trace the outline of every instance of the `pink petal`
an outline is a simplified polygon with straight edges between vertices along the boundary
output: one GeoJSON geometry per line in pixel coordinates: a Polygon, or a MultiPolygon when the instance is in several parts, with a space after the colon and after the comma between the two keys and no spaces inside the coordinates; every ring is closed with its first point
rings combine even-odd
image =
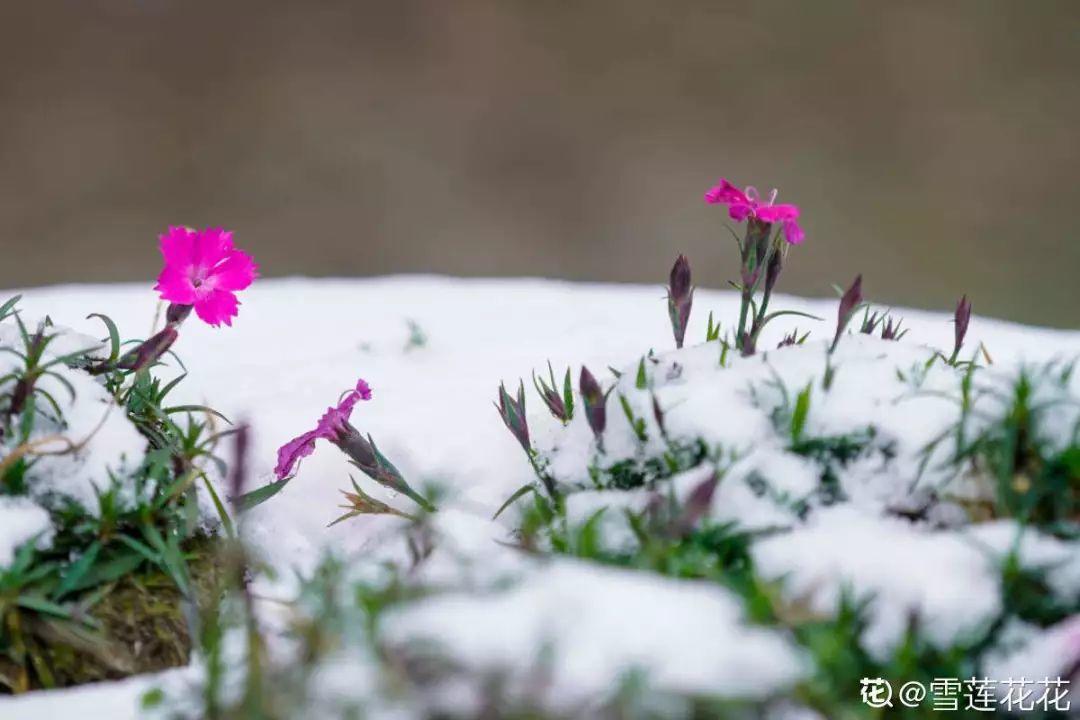
{"type": "Polygon", "coordinates": [[[749,205],[750,201],[744,192],[735,186],[726,179],[721,179],[719,185],[713,187],[705,193],[705,201],[711,204],[734,204],[749,205]]]}
{"type": "Polygon", "coordinates": [[[193,229],[177,226],[170,226],[165,234],[159,236],[159,247],[166,266],[182,266],[187,267],[193,265],[193,256],[194,244],[197,234],[193,229]]]}
{"type": "Polygon", "coordinates": [[[314,450],[316,440],[318,436],[316,431],[310,431],[290,441],[278,449],[278,461],[274,471],[276,476],[280,480],[289,476],[293,471],[296,465],[301,459],[311,455],[314,450]]]}
{"type": "Polygon", "coordinates": [[[729,210],[729,216],[735,221],[740,222],[744,220],[748,217],[754,214],[755,210],[754,206],[750,204],[744,204],[740,203],[730,205],[729,210]]]}
{"type": "Polygon", "coordinates": [[[781,221],[796,220],[799,216],[800,212],[797,206],[789,204],[780,204],[778,205],[764,205],[757,208],[756,213],[757,217],[765,222],[771,223],[781,221]]]}
{"type": "Polygon", "coordinates": [[[317,436],[329,440],[334,440],[348,422],[352,408],[351,404],[343,409],[344,402],[337,407],[328,408],[317,424],[316,432],[317,436]]]}
{"type": "Polygon", "coordinates": [[[783,231],[786,239],[789,244],[796,245],[801,244],[805,238],[805,234],[801,227],[796,220],[792,219],[783,221],[783,231]]]}
{"type": "Polygon", "coordinates": [[[339,403],[337,407],[338,412],[342,414],[347,421],[351,414],[356,403],[362,400],[366,401],[371,399],[371,392],[370,388],[365,380],[359,379],[355,389],[349,392],[339,403]]]}
{"type": "Polygon", "coordinates": [[[355,390],[355,392],[359,394],[362,400],[367,401],[371,399],[372,395],[372,391],[369,385],[363,378],[358,380],[355,390]]]}
{"type": "Polygon", "coordinates": [[[208,279],[215,289],[234,291],[244,290],[252,284],[257,275],[258,267],[249,254],[236,249],[229,251],[226,257],[213,268],[208,279]]]}
{"type": "Polygon", "coordinates": [[[238,315],[239,302],[233,293],[225,290],[200,288],[196,293],[196,298],[194,302],[195,310],[198,317],[208,324],[216,327],[224,324],[230,326],[232,319],[238,315]]]}
{"type": "Polygon", "coordinates": [[[160,273],[154,289],[160,294],[161,299],[173,303],[188,305],[195,303],[196,293],[189,274],[185,268],[167,264],[160,273]]]}
{"type": "Polygon", "coordinates": [[[198,233],[194,245],[193,257],[196,263],[208,269],[213,267],[226,258],[228,254],[233,248],[232,233],[219,228],[209,228],[198,233]]]}

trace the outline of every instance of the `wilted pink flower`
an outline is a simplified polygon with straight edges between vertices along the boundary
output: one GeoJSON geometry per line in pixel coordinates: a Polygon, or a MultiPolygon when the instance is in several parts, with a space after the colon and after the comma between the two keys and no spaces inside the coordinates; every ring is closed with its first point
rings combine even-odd
{"type": "Polygon", "coordinates": [[[274,471],[279,480],[291,475],[297,463],[302,459],[312,454],[317,438],[337,442],[340,436],[347,431],[350,417],[357,402],[371,400],[371,389],[365,380],[359,379],[354,390],[349,391],[335,407],[328,408],[319,421],[315,429],[298,436],[281,447],[278,452],[278,461],[274,471]]]}
{"type": "Polygon", "coordinates": [[[155,287],[162,299],[178,305],[194,306],[196,314],[204,321],[212,326],[229,325],[238,312],[238,302],[235,293],[250,286],[257,275],[258,267],[250,255],[234,247],[231,232],[216,227],[200,231],[175,225],[160,237],[160,249],[165,263],[155,287]]]}
{"type": "Polygon", "coordinates": [[[721,179],[720,184],[705,192],[705,201],[711,204],[724,204],[728,206],[730,217],[738,223],[748,218],[756,219],[766,224],[781,223],[786,240],[791,244],[801,244],[806,235],[797,222],[800,212],[796,205],[788,204],[774,204],[778,192],[775,188],[770,192],[767,202],[761,198],[755,187],[748,186],[744,192],[725,179],[721,179]]]}

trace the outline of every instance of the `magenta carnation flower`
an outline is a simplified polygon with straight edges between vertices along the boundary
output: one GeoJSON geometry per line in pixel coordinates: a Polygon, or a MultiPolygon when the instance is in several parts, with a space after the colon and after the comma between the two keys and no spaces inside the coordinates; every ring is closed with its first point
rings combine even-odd
{"type": "Polygon", "coordinates": [[[238,313],[239,302],[235,293],[249,287],[257,275],[258,267],[250,255],[234,247],[231,232],[218,228],[211,228],[201,231],[175,226],[160,236],[160,249],[165,263],[155,287],[162,299],[178,305],[193,306],[198,317],[212,326],[229,325],[238,313]]]}
{"type": "Polygon", "coordinates": [[[299,436],[288,442],[279,449],[275,473],[278,479],[289,477],[300,460],[312,454],[317,439],[324,439],[337,444],[350,429],[349,422],[353,409],[357,402],[370,400],[372,394],[369,386],[365,380],[359,379],[354,390],[348,391],[335,407],[328,408],[317,424],[316,428],[299,436]]]}
{"type": "Polygon", "coordinates": [[[711,204],[724,204],[728,206],[730,217],[738,223],[748,218],[755,219],[768,224],[781,223],[786,240],[791,244],[801,244],[806,236],[797,221],[800,211],[796,205],[788,204],[774,204],[778,191],[773,188],[767,201],[762,200],[756,188],[748,186],[744,192],[725,179],[721,179],[720,184],[705,192],[705,201],[711,204]]]}

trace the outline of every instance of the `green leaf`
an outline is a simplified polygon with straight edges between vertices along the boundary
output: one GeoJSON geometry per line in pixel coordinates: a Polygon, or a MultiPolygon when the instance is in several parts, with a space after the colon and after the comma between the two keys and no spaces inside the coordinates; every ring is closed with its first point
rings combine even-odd
{"type": "Polygon", "coordinates": [[[62,375],[54,371],[50,370],[43,373],[43,375],[51,377],[60,383],[69,394],[71,398],[71,402],[74,403],[77,398],[77,393],[74,387],[70,381],[62,375]]]}
{"type": "Polygon", "coordinates": [[[0,307],[0,320],[4,319],[11,313],[13,309],[21,299],[23,295],[16,295],[3,303],[0,307]]]}
{"type": "Polygon", "coordinates": [[[293,479],[289,477],[284,479],[271,483],[233,499],[232,502],[237,511],[241,513],[248,511],[268,500],[277,494],[293,479]]]}
{"type": "Polygon", "coordinates": [[[171,381],[156,394],[159,401],[163,399],[182,381],[187,377],[187,373],[182,373],[171,381]]]}
{"type": "Polygon", "coordinates": [[[714,324],[713,313],[711,310],[708,317],[707,325],[706,342],[711,342],[719,339],[720,335],[721,326],[718,322],[714,324]]]}
{"type": "Polygon", "coordinates": [[[126,535],[118,535],[117,540],[130,548],[139,554],[146,560],[156,565],[161,565],[162,561],[161,556],[148,546],[126,535]]]}
{"type": "Polygon", "coordinates": [[[227,536],[234,539],[236,536],[232,521],[224,505],[208,477],[204,473],[202,476],[206,487],[224,528],[227,536]]]}
{"type": "Polygon", "coordinates": [[[102,321],[105,325],[109,334],[110,350],[108,361],[109,364],[115,363],[119,357],[121,345],[119,331],[112,319],[103,314],[97,313],[93,313],[87,316],[87,319],[96,318],[102,321]]]}
{"type": "Polygon", "coordinates": [[[193,413],[200,412],[209,414],[219,418],[229,425],[233,424],[228,418],[219,412],[203,405],[180,405],[161,409],[164,414],[173,414],[181,412],[186,412],[193,413]]]}
{"type": "Polygon", "coordinates": [[[801,440],[809,411],[812,385],[807,383],[807,386],[798,394],[791,420],[791,433],[792,441],[797,443],[801,440]]]}
{"type": "Polygon", "coordinates": [[[513,493],[500,507],[492,517],[492,520],[497,519],[503,512],[520,498],[529,492],[535,491],[533,484],[526,484],[513,493]]]}
{"type": "Polygon", "coordinates": [[[600,534],[599,525],[608,507],[602,507],[593,513],[578,531],[575,551],[578,557],[587,558],[594,558],[600,553],[600,534]]]}
{"type": "Polygon", "coordinates": [[[71,619],[71,613],[66,607],[38,596],[28,595],[20,595],[16,601],[18,606],[41,613],[67,619],[71,619]]]}
{"type": "Polygon", "coordinates": [[[53,598],[59,599],[75,589],[97,560],[101,547],[100,541],[95,540],[79,559],[68,567],[62,575],[60,584],[52,593],[53,598]]]}
{"type": "Polygon", "coordinates": [[[72,587],[71,591],[77,591],[93,587],[98,587],[114,581],[135,571],[147,559],[141,552],[123,552],[122,553],[104,562],[94,565],[81,580],[77,581],[72,587]]]}
{"type": "Polygon", "coordinates": [[[640,390],[643,390],[647,388],[647,378],[645,366],[645,359],[643,356],[639,362],[635,383],[635,387],[640,390]]]}
{"type": "Polygon", "coordinates": [[[30,394],[21,413],[20,426],[21,438],[29,438],[34,428],[34,422],[36,411],[36,402],[34,394],[30,394]]]}
{"type": "Polygon", "coordinates": [[[791,315],[803,317],[823,322],[824,318],[803,312],[790,310],[784,310],[771,313],[766,316],[763,321],[763,325],[775,318],[787,315],[791,315]]]}
{"type": "Polygon", "coordinates": [[[619,396],[620,405],[638,440],[643,443],[647,441],[647,436],[645,430],[645,424],[643,420],[635,417],[628,401],[626,397],[620,393],[619,396]]]}
{"type": "Polygon", "coordinates": [[[572,418],[574,410],[574,399],[572,381],[570,368],[568,368],[565,375],[563,392],[564,398],[564,404],[566,408],[568,418],[572,418]]]}

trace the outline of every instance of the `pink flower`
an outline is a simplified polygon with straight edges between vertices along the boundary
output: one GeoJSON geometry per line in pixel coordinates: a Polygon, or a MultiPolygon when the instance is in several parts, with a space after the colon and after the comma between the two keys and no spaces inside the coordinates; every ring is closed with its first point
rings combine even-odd
{"type": "Polygon", "coordinates": [[[771,191],[767,202],[761,199],[755,187],[748,186],[744,192],[725,179],[721,179],[720,184],[707,191],[704,199],[711,204],[728,204],[730,217],[738,223],[748,218],[755,219],[767,224],[781,223],[786,240],[791,244],[801,244],[806,236],[798,223],[799,209],[796,205],[786,204],[774,204],[778,193],[775,189],[771,191]]]}
{"type": "Polygon", "coordinates": [[[178,305],[194,306],[196,314],[211,326],[229,325],[238,313],[238,302],[235,293],[250,286],[257,275],[258,267],[250,255],[234,247],[231,232],[216,227],[201,231],[175,226],[160,236],[160,249],[165,262],[155,287],[162,299],[178,305]]]}
{"type": "Polygon", "coordinates": [[[337,443],[350,429],[349,422],[353,409],[357,402],[370,400],[372,394],[369,386],[365,380],[359,379],[354,390],[348,391],[335,407],[328,408],[317,424],[316,428],[295,438],[279,448],[275,474],[279,480],[290,476],[299,461],[313,453],[316,440],[322,439],[337,443]]]}

